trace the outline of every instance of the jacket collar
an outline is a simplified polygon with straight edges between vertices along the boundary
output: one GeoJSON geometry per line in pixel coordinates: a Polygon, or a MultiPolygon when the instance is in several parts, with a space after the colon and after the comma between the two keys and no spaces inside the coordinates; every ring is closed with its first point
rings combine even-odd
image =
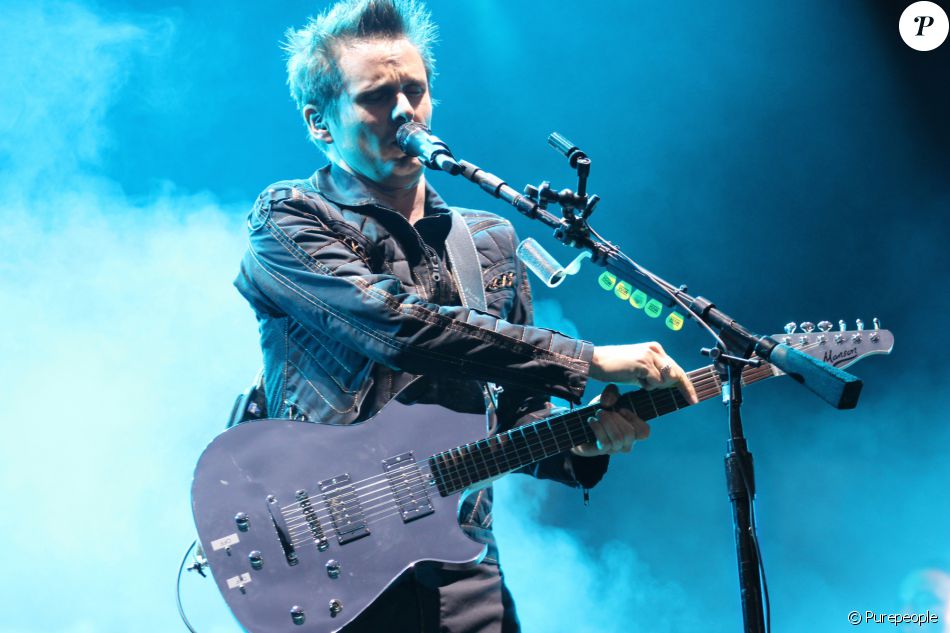
{"type": "MultiPolygon", "coordinates": [[[[380,208],[390,210],[387,206],[378,201],[364,183],[347,171],[331,163],[316,171],[311,178],[312,183],[325,198],[338,205],[348,207],[358,207],[370,205],[380,208]]],[[[425,216],[445,214],[450,213],[450,208],[427,181],[425,187],[425,216]]]]}

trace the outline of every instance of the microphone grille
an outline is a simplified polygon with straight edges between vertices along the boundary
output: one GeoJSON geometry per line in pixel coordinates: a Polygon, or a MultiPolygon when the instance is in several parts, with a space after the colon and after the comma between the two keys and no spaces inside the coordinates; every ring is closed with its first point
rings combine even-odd
{"type": "Polygon", "coordinates": [[[417,122],[412,121],[402,124],[398,129],[396,135],[396,142],[403,151],[406,151],[406,144],[409,137],[413,134],[421,131],[424,132],[429,132],[426,126],[417,122]]]}

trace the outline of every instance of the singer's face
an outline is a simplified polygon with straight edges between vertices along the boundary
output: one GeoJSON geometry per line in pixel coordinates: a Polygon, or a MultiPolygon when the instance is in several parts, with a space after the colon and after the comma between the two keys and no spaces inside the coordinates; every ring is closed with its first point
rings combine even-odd
{"type": "Polygon", "coordinates": [[[331,140],[331,158],[342,163],[354,173],[388,188],[406,188],[418,182],[423,168],[419,160],[403,153],[395,143],[396,131],[404,122],[415,121],[429,125],[432,109],[425,66],[416,48],[405,39],[373,39],[355,41],[337,49],[338,62],[343,78],[343,89],[337,103],[337,115],[326,118],[331,140]]]}

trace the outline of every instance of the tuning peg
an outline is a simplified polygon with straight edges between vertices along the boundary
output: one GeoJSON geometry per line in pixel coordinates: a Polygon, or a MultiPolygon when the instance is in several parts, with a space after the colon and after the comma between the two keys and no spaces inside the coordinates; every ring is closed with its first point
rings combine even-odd
{"type": "Polygon", "coordinates": [[[856,319],[856,330],[859,331],[863,331],[864,327],[864,321],[860,319],[856,319]]]}
{"type": "Polygon", "coordinates": [[[833,324],[829,321],[825,320],[821,320],[817,325],[818,329],[823,332],[828,332],[833,328],[833,324]]]}
{"type": "Polygon", "coordinates": [[[794,322],[789,322],[789,323],[785,325],[784,330],[787,334],[791,334],[794,333],[797,328],[797,324],[794,322]]]}
{"type": "Polygon", "coordinates": [[[879,331],[880,327],[880,322],[878,318],[874,317],[872,321],[874,329],[879,331]]]}
{"type": "Polygon", "coordinates": [[[801,322],[801,329],[806,333],[811,333],[815,328],[815,324],[811,322],[801,322]]]}
{"type": "Polygon", "coordinates": [[[847,330],[847,325],[844,319],[840,320],[839,321],[839,329],[842,333],[843,332],[847,330]]]}

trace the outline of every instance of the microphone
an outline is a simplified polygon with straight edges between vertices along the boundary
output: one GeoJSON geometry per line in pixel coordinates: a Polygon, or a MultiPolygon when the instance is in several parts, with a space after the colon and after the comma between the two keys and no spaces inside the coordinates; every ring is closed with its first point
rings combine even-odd
{"type": "Polygon", "coordinates": [[[456,175],[462,171],[462,167],[455,159],[446,144],[430,132],[426,126],[417,122],[407,122],[400,126],[396,134],[396,143],[403,152],[411,156],[418,157],[424,165],[432,169],[440,170],[456,175]]]}

